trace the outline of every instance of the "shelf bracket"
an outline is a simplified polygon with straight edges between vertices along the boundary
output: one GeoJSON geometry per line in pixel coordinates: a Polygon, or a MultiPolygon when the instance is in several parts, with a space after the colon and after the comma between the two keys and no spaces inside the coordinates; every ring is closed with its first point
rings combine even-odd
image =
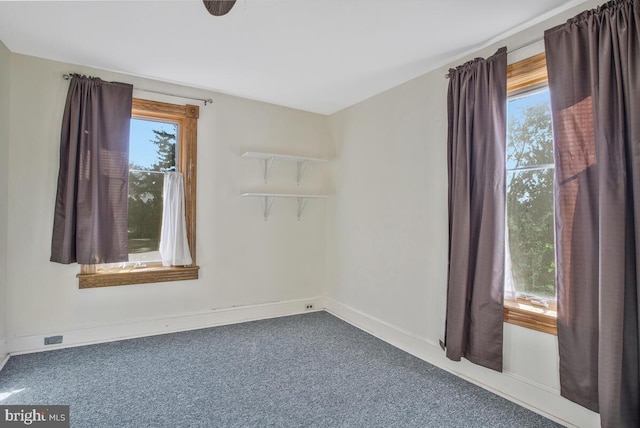
{"type": "Polygon", "coordinates": [[[301,183],[304,173],[309,162],[305,159],[297,162],[297,185],[299,186],[301,183]]]}
{"type": "Polygon", "coordinates": [[[274,157],[268,157],[270,158],[265,158],[263,161],[264,183],[266,184],[268,181],[269,176],[274,162],[274,157]]]}
{"type": "Polygon", "coordinates": [[[297,197],[297,220],[300,221],[303,212],[308,202],[308,198],[301,197],[297,197]]]}
{"type": "Polygon", "coordinates": [[[326,198],[328,195],[306,194],[294,194],[272,193],[245,193],[240,196],[247,197],[256,197],[261,200],[264,220],[267,221],[274,201],[277,198],[295,199],[297,203],[297,219],[300,220],[310,198],[311,199],[326,198]]]}
{"type": "Polygon", "coordinates": [[[262,199],[264,221],[267,221],[269,215],[271,210],[271,208],[275,199],[273,196],[264,196],[260,199],[262,199]]]}

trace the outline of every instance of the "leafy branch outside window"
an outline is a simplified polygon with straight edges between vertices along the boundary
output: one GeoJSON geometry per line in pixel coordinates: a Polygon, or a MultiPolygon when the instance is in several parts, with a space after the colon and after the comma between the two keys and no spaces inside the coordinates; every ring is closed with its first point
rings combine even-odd
{"type": "Polygon", "coordinates": [[[534,94],[510,101],[509,112],[507,155],[507,218],[511,267],[510,271],[517,291],[521,296],[545,306],[544,299],[555,300],[555,276],[553,190],[554,177],[553,158],[553,138],[548,93],[548,89],[534,94]]]}

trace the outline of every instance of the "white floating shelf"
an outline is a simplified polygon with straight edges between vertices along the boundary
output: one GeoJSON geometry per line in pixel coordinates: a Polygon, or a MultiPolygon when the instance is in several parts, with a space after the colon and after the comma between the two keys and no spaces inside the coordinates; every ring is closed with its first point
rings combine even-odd
{"type": "Polygon", "coordinates": [[[327,198],[327,195],[301,194],[266,193],[243,193],[242,197],[256,197],[261,198],[263,209],[264,220],[267,221],[273,203],[276,198],[293,198],[297,199],[297,219],[300,220],[302,213],[308,202],[308,199],[312,199],[327,198]]]}
{"type": "Polygon", "coordinates": [[[300,162],[300,161],[319,162],[326,162],[326,159],[307,157],[299,156],[285,155],[269,153],[257,152],[246,152],[240,156],[252,159],[261,159],[259,160],[269,159],[289,161],[300,162]]]}
{"type": "Polygon", "coordinates": [[[274,160],[282,161],[297,162],[297,174],[296,181],[298,185],[300,185],[306,166],[310,163],[316,163],[327,162],[327,160],[325,159],[297,156],[258,152],[245,152],[240,156],[249,159],[256,159],[261,161],[263,165],[264,181],[265,185],[267,183],[274,160]]]}

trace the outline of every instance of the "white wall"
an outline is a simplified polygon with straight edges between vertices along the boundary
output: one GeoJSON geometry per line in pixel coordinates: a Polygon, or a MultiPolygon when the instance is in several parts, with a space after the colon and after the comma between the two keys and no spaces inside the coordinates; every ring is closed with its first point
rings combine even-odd
{"type": "MultiPolygon", "coordinates": [[[[239,197],[242,192],[256,191],[323,192],[327,179],[327,165],[310,166],[299,189],[295,182],[295,164],[275,164],[268,187],[263,182],[259,161],[240,158],[242,152],[250,150],[324,157],[329,149],[326,117],[248,100],[16,54],[11,54],[11,124],[8,163],[8,222],[7,289],[9,346],[12,353],[41,348],[44,335],[65,333],[65,344],[145,334],[304,311],[304,302],[321,295],[325,281],[325,243],[326,207],[324,201],[310,201],[301,220],[297,222],[295,200],[276,200],[267,223],[263,219],[259,200],[239,197]],[[76,277],[78,265],[65,266],[49,262],[50,245],[58,166],[60,125],[68,84],[61,76],[70,71],[131,83],[137,88],[214,99],[213,104],[199,107],[198,144],[197,261],[201,268],[199,280],[79,290],[76,277]],[[231,314],[229,308],[263,305],[252,311],[231,314]],[[271,310],[263,306],[273,302],[271,310]]],[[[134,96],[177,103],[199,103],[135,90],[134,96]]]]}
{"type": "MultiPolygon", "coordinates": [[[[505,324],[504,375],[466,362],[454,363],[446,359],[437,344],[443,333],[447,272],[448,225],[447,212],[447,134],[446,99],[448,82],[444,77],[448,69],[476,57],[492,55],[499,46],[515,47],[542,36],[544,30],[563,22],[583,10],[596,6],[599,2],[588,2],[484,49],[349,108],[330,117],[330,124],[334,148],[332,174],[335,196],[328,204],[328,250],[327,306],[330,311],[358,325],[380,337],[438,365],[566,423],[582,426],[599,426],[597,415],[559,397],[557,341],[555,336],[505,324]]],[[[510,63],[541,51],[542,42],[509,55],[510,63]]]]}
{"type": "Polygon", "coordinates": [[[7,276],[6,270],[7,266],[7,228],[8,196],[7,192],[8,180],[8,165],[10,97],[10,52],[0,40],[0,367],[7,354],[5,343],[6,331],[6,320],[7,302],[6,298],[7,276]]]}

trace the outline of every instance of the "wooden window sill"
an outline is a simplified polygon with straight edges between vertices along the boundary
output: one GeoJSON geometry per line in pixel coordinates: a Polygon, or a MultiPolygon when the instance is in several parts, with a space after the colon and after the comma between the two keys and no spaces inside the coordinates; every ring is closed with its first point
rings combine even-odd
{"type": "Polygon", "coordinates": [[[539,331],[550,334],[557,335],[557,313],[554,307],[550,309],[518,301],[508,300],[504,300],[504,322],[539,331]]]}
{"type": "Polygon", "coordinates": [[[155,267],[139,268],[131,270],[119,272],[103,272],[79,274],[76,276],[79,280],[79,288],[93,288],[137,284],[189,280],[198,279],[199,266],[175,267],[168,267],[159,266],[155,267]]]}

